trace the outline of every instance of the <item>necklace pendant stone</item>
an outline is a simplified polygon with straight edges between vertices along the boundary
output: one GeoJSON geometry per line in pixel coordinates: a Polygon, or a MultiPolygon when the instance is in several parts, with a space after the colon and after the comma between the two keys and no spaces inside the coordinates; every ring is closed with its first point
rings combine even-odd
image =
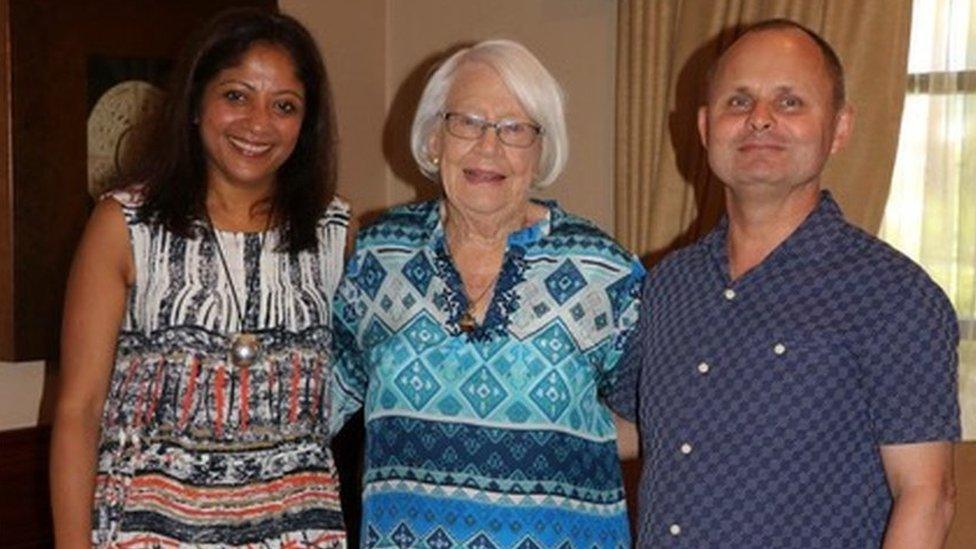
{"type": "Polygon", "coordinates": [[[476,328],[477,324],[469,309],[461,316],[458,322],[458,326],[462,332],[466,333],[470,333],[476,328]]]}
{"type": "Polygon", "coordinates": [[[235,366],[241,368],[249,367],[260,356],[260,344],[257,337],[253,334],[245,333],[240,333],[233,336],[229,352],[229,358],[231,363],[235,366]]]}

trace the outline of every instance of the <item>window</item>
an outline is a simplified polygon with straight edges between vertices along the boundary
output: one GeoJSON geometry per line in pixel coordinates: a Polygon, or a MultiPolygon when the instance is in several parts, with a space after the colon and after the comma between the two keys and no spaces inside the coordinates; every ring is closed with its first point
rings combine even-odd
{"type": "Polygon", "coordinates": [[[882,238],[922,265],[950,298],[958,314],[961,334],[960,357],[960,388],[962,397],[965,438],[976,438],[976,0],[916,0],[914,4],[909,57],[909,81],[902,120],[892,185],[880,233],[882,238]]]}

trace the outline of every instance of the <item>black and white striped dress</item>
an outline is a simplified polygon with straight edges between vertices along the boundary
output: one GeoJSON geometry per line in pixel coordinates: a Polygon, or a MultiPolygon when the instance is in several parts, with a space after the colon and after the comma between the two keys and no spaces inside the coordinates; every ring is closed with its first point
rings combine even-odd
{"type": "Polygon", "coordinates": [[[326,441],[327,385],[330,375],[331,303],[341,272],[349,215],[347,204],[334,199],[318,224],[318,250],[294,255],[276,252],[277,232],[250,233],[216,232],[228,264],[229,280],[211,237],[185,238],[137,218],[141,199],[137,188],[108,194],[122,205],[130,234],[136,274],[118,340],[114,368],[104,409],[93,512],[93,543],[97,546],[181,546],[345,547],[345,535],[340,511],[338,478],[326,441]],[[228,362],[229,335],[244,331],[258,335],[263,355],[250,367],[238,368],[228,362]],[[235,308],[232,285],[244,310],[244,326],[235,308]]]}

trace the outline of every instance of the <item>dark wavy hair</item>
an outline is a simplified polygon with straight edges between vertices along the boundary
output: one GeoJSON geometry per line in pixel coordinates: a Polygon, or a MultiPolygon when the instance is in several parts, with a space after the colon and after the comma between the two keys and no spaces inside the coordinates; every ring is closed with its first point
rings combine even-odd
{"type": "Polygon", "coordinates": [[[295,149],[276,174],[276,186],[271,202],[271,215],[281,230],[280,250],[293,254],[316,247],[316,223],[335,192],[336,170],[336,134],[332,98],[324,63],[314,40],[305,28],[291,16],[253,9],[230,9],[220,13],[194,35],[178,60],[173,72],[165,105],[149,139],[147,148],[131,174],[124,179],[146,184],[145,200],[139,213],[142,219],[162,224],[169,230],[183,236],[199,236],[199,221],[206,217],[205,203],[207,188],[206,159],[196,122],[204,87],[223,69],[234,66],[255,42],[277,45],[289,53],[305,91],[305,111],[295,149]]]}

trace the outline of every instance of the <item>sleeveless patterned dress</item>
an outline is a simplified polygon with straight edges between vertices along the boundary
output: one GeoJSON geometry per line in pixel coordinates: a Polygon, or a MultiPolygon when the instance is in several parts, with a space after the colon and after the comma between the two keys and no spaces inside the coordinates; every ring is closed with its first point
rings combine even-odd
{"type": "Polygon", "coordinates": [[[347,204],[335,199],[318,224],[319,250],[295,255],[275,252],[278,232],[240,233],[216,231],[230,270],[229,281],[211,237],[184,238],[137,218],[141,199],[137,188],[107,195],[122,204],[131,239],[136,274],[117,343],[115,363],[104,408],[98,454],[92,540],[96,547],[254,546],[259,547],[346,547],[340,506],[338,478],[327,443],[328,384],[331,368],[331,304],[341,272],[349,213],[347,204]],[[228,335],[242,331],[257,333],[263,350],[260,358],[249,367],[239,368],[227,362],[228,335]],[[244,316],[243,331],[230,285],[236,290],[244,316]]]}

